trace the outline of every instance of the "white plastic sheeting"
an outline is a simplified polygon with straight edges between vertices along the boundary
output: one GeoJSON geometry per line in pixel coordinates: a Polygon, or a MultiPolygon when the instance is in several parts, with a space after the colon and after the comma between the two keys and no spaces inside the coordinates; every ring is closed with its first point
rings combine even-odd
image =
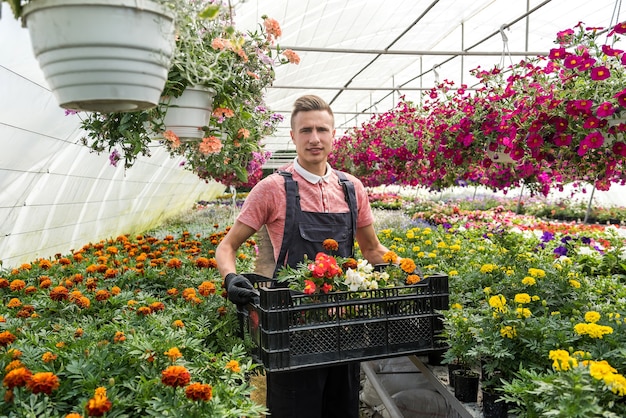
{"type": "Polygon", "coordinates": [[[80,143],[81,136],[79,115],[66,116],[49,90],[32,52],[27,31],[14,20],[6,3],[2,3],[2,18],[0,22],[0,257],[3,267],[15,266],[39,257],[47,258],[57,253],[65,254],[72,249],[79,249],[84,244],[126,233],[136,233],[156,225],[164,219],[191,208],[198,200],[211,198],[223,192],[225,186],[215,183],[208,184],[179,166],[180,161],[172,159],[163,149],[156,147],[151,158],[141,157],[131,169],[110,166],[107,153],[96,154],[80,143]]]}

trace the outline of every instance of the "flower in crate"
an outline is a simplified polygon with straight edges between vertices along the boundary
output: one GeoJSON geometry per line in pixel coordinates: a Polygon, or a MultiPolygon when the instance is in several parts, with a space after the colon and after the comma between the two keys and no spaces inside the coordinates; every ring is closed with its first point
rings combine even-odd
{"type": "Polygon", "coordinates": [[[415,274],[416,266],[413,260],[406,258],[401,258],[391,251],[382,258],[387,264],[376,266],[363,259],[346,258],[332,255],[338,248],[337,242],[332,239],[326,239],[322,245],[326,252],[319,252],[313,261],[306,259],[294,268],[286,266],[279,271],[277,277],[278,282],[287,283],[290,289],[309,294],[325,294],[338,291],[361,291],[401,285],[414,284],[421,280],[419,275],[415,274]]]}

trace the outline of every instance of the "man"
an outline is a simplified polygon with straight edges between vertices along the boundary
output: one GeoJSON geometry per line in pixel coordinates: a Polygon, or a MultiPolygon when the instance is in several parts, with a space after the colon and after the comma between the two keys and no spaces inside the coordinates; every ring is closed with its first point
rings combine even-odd
{"type": "MultiPolygon", "coordinates": [[[[373,227],[374,220],[365,188],[360,181],[353,176],[333,170],[326,160],[332,149],[335,133],[333,112],[325,101],[315,95],[305,95],[296,100],[291,116],[291,137],[297,153],[295,160],[281,171],[265,178],[251,190],[236,221],[215,251],[218,268],[224,280],[229,299],[235,303],[246,304],[257,292],[246,278],[236,273],[235,258],[238,248],[265,224],[273,248],[276,267],[274,274],[284,265],[296,266],[306,256],[312,260],[322,249],[322,240],[333,238],[340,244],[336,255],[347,257],[353,256],[355,239],[364,258],[374,265],[384,263],[383,255],[389,250],[380,243],[373,227]]],[[[267,406],[273,418],[359,418],[359,405],[360,367],[357,362],[335,366],[284,372],[273,372],[267,374],[267,406]]]]}

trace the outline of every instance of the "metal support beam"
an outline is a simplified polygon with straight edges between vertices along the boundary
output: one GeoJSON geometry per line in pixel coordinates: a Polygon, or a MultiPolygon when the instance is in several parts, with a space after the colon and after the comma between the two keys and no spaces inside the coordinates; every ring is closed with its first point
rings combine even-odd
{"type": "MultiPolygon", "coordinates": [[[[367,49],[328,48],[312,47],[286,46],[281,46],[282,49],[289,49],[301,52],[313,52],[334,53],[347,54],[351,53],[356,54],[385,55],[401,55],[434,56],[501,56],[503,51],[446,51],[424,50],[391,50],[385,49],[381,50],[367,49]]],[[[506,52],[512,56],[535,56],[540,55],[545,56],[549,55],[549,52],[525,51],[506,52]]]]}
{"type": "MultiPolygon", "coordinates": [[[[352,91],[350,90],[359,91],[391,91],[395,90],[402,91],[431,91],[434,87],[386,87],[354,87],[350,86],[346,87],[337,86],[333,87],[325,86],[306,86],[298,85],[296,86],[274,85],[268,88],[271,89],[286,89],[309,90],[339,90],[352,91]]],[[[475,88],[467,87],[449,87],[448,90],[455,90],[463,88],[465,90],[475,90],[475,88]]]]}

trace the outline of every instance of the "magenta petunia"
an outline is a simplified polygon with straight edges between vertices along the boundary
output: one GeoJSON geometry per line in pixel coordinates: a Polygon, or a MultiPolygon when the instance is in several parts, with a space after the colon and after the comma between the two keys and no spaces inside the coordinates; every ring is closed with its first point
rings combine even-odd
{"type": "Polygon", "coordinates": [[[613,153],[620,156],[625,157],[626,157],[626,143],[625,143],[621,141],[616,141],[618,142],[613,143],[612,150],[613,153]]]}
{"type": "Polygon", "coordinates": [[[596,111],[596,115],[599,117],[607,117],[612,115],[615,113],[615,109],[611,102],[606,101],[598,105],[598,107],[596,111]]]}
{"type": "Polygon", "coordinates": [[[590,75],[591,79],[595,81],[604,80],[610,77],[611,74],[609,69],[607,67],[603,66],[598,66],[593,68],[592,67],[590,75]]]}

